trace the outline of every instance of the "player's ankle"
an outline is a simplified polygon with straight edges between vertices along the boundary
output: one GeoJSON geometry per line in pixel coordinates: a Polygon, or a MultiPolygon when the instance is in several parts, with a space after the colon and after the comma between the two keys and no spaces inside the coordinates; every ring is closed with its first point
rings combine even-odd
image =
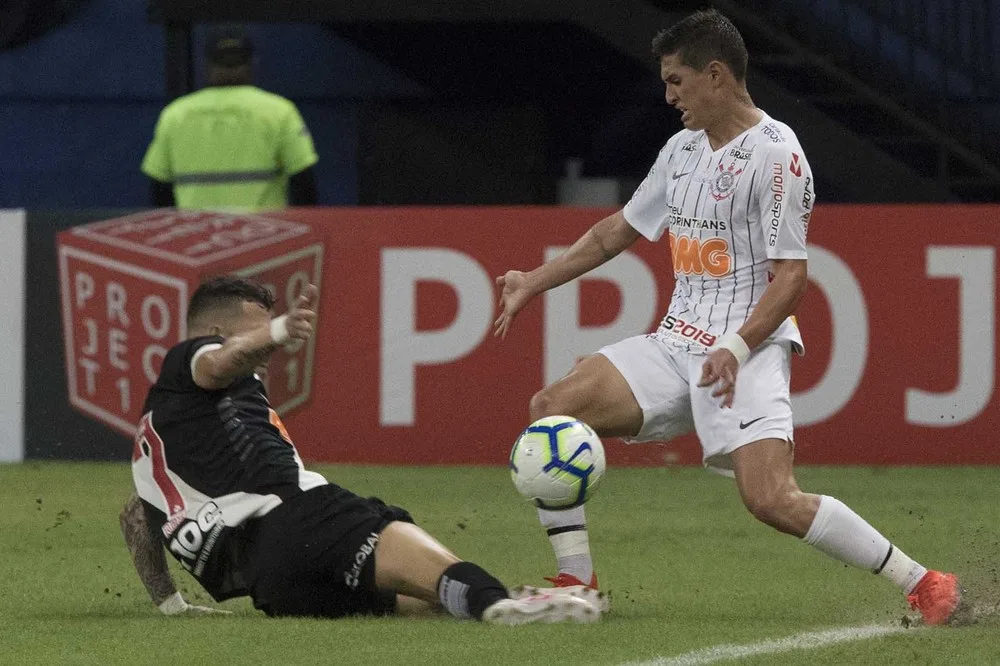
{"type": "Polygon", "coordinates": [[[559,572],[570,574],[584,581],[589,581],[593,573],[593,566],[589,546],[589,538],[585,526],[580,525],[566,528],[553,528],[548,530],[549,539],[557,559],[559,572]]]}
{"type": "Polygon", "coordinates": [[[593,573],[584,508],[580,506],[569,510],[560,511],[538,510],[539,519],[545,529],[556,557],[560,573],[566,573],[588,582],[593,573]]]}
{"type": "Polygon", "coordinates": [[[881,567],[874,572],[889,579],[900,587],[907,595],[912,591],[927,572],[927,569],[909,557],[899,549],[891,544],[887,555],[881,567]]]}
{"type": "Polygon", "coordinates": [[[589,554],[584,555],[574,555],[557,557],[559,573],[571,575],[587,584],[591,579],[593,575],[593,567],[592,560],[589,554]]]}
{"type": "Polygon", "coordinates": [[[498,601],[509,597],[508,592],[501,582],[477,565],[470,562],[458,562],[448,567],[443,573],[438,584],[438,592],[440,603],[453,616],[460,619],[482,619],[483,612],[498,601]]]}

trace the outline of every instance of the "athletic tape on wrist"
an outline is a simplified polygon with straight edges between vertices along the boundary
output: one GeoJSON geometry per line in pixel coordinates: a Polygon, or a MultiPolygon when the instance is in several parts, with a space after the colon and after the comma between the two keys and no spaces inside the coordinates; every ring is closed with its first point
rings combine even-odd
{"type": "Polygon", "coordinates": [[[751,351],[747,344],[740,335],[736,333],[725,335],[718,343],[717,348],[727,349],[734,355],[739,365],[743,364],[749,356],[751,351]]]}
{"type": "Polygon", "coordinates": [[[270,335],[273,342],[279,345],[284,345],[290,338],[290,336],[287,325],[287,315],[281,315],[281,316],[274,318],[270,322],[270,335]]]}
{"type": "Polygon", "coordinates": [[[179,592],[175,592],[158,606],[159,610],[166,615],[175,615],[185,611],[187,609],[188,605],[179,592]]]}

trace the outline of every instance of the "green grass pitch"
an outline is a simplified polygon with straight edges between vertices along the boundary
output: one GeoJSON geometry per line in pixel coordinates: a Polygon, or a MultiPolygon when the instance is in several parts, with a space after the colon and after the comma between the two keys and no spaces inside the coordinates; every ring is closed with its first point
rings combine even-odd
{"type": "MultiPolygon", "coordinates": [[[[908,610],[901,594],[886,581],[836,563],[797,541],[756,523],[740,506],[733,482],[697,469],[611,469],[588,509],[592,549],[603,588],[612,593],[612,613],[595,626],[494,627],[445,619],[271,620],[242,600],[222,604],[236,614],[228,617],[160,617],[137,580],[118,531],[117,513],[131,486],[127,465],[29,463],[0,469],[0,664],[437,664],[617,664],[675,656],[721,644],[748,644],[834,627],[897,623],[908,610]]],[[[1000,470],[993,468],[923,468],[889,469],[805,467],[799,470],[800,484],[809,491],[837,495],[913,556],[931,567],[957,571],[978,603],[997,604],[998,508],[1000,504],[1000,470]]],[[[554,573],[554,559],[531,507],[516,495],[504,468],[394,468],[317,466],[329,478],[363,494],[375,494],[411,510],[418,522],[461,556],[479,563],[508,583],[541,583],[541,576],[554,573]]],[[[876,639],[748,658],[746,664],[1000,664],[1000,621],[988,617],[972,627],[919,629],[876,639]]],[[[209,602],[179,567],[174,574],[190,601],[209,602]]]]}

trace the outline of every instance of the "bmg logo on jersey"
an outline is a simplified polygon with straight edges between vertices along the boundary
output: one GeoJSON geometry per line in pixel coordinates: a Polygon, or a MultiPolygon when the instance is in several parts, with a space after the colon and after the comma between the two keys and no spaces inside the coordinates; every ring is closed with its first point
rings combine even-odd
{"type": "MultiPolygon", "coordinates": [[[[74,227],[57,235],[68,394],[72,407],[126,434],[133,435],[149,387],[156,379],[167,350],[187,337],[186,310],[190,296],[204,278],[229,273],[252,278],[269,287],[276,298],[275,314],[281,314],[308,283],[320,285],[323,246],[309,225],[265,216],[161,210],[74,227]]],[[[310,396],[316,336],[296,351],[277,350],[270,364],[269,398],[277,411],[283,414],[305,402],[310,396]]]]}
{"type": "Polygon", "coordinates": [[[692,274],[701,275],[706,274],[713,278],[720,278],[727,275],[731,272],[732,262],[729,243],[725,239],[717,237],[701,239],[683,235],[676,235],[670,231],[669,241],[675,274],[681,274],[688,275],[692,274]]]}

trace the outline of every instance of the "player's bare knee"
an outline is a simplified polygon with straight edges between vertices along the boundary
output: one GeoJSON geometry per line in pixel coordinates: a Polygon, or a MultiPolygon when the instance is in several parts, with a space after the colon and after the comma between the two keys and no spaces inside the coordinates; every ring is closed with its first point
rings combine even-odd
{"type": "Polygon", "coordinates": [[[771,516],[771,505],[764,497],[760,498],[746,495],[743,499],[743,503],[746,508],[755,519],[766,524],[771,516]]]}
{"type": "Polygon", "coordinates": [[[529,413],[532,422],[544,417],[563,414],[561,402],[552,390],[548,387],[534,394],[529,403],[529,413]]]}
{"type": "Polygon", "coordinates": [[[788,521],[788,516],[793,503],[789,494],[784,492],[775,492],[743,497],[744,504],[750,513],[759,521],[776,529],[782,529],[788,521]]]}

